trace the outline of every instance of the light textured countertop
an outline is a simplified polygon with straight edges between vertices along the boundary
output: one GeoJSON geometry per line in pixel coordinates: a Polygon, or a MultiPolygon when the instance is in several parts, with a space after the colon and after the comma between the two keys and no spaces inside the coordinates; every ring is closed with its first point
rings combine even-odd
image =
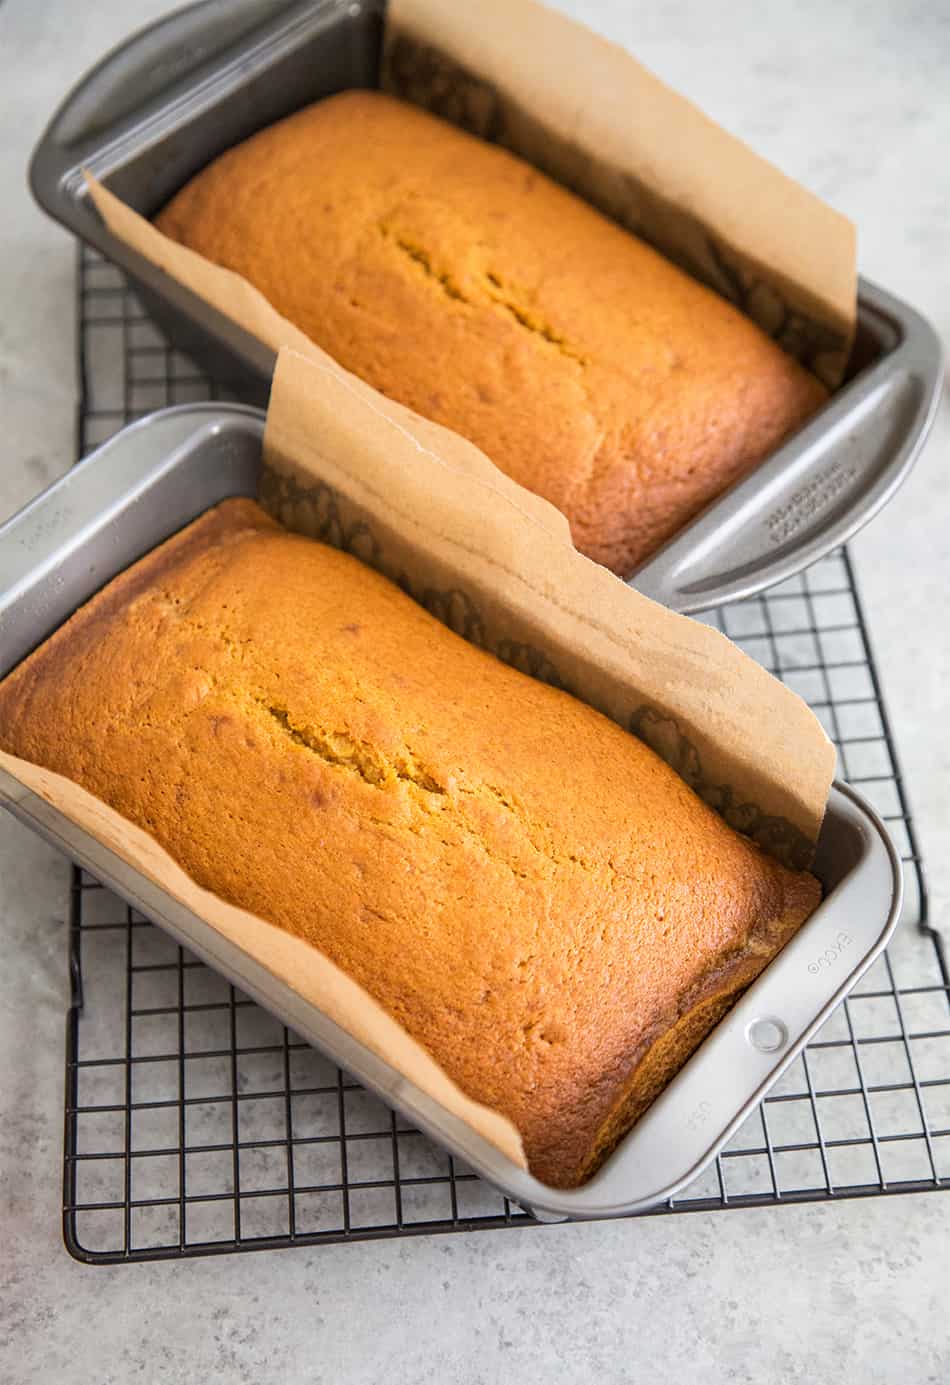
{"type": "MultiPolygon", "coordinates": [[[[110,1269],[81,1267],[66,1256],[59,1230],[65,946],[66,863],[6,815],[0,815],[0,1256],[0,1381],[96,1385],[127,1381],[433,1382],[674,1380],[680,1382],[946,1382],[950,1376],[950,1196],[916,1196],[607,1224],[350,1245],[110,1269]]],[[[635,6],[614,0],[564,1],[768,156],[858,221],[861,271],[921,307],[950,341],[950,9],[943,3],[897,5],[884,0],[763,5],[760,0],[654,0],[635,6]]],[[[164,0],[100,0],[82,7],[68,0],[6,0],[0,7],[0,414],[4,436],[0,518],[72,463],[74,400],[74,244],[35,209],[24,184],[28,154],[68,85],[130,28],[171,8],[164,0]]],[[[899,497],[853,547],[929,874],[935,918],[950,918],[950,736],[950,631],[946,595],[950,587],[950,409],[945,408],[924,459],[899,497]]]]}

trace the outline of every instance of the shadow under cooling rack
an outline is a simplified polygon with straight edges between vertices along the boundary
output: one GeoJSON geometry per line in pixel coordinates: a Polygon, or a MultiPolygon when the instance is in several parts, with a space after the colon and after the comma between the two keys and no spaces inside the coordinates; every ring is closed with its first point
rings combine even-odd
{"type": "MultiPolygon", "coordinates": [[[[73,1000],[67,1024],[64,1232],[71,1253],[88,1261],[137,1260],[536,1223],[346,1077],[310,1047],[78,869],[74,869],[69,908],[73,1000]]],[[[838,747],[840,771],[884,816],[904,863],[904,916],[890,947],[708,1169],[674,1201],[643,1215],[950,1188],[950,987],[940,940],[928,927],[922,869],[850,564],[842,551],[765,595],[709,613],[705,617],[809,701],[838,747]]],[[[82,402],[79,417],[80,456],[144,411],[214,394],[190,360],[168,347],[113,268],[84,251],[79,271],[82,402]]]]}

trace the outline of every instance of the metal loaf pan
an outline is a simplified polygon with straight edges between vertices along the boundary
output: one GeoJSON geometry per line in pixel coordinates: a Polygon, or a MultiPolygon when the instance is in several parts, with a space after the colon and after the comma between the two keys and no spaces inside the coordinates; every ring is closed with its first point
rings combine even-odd
{"type": "MultiPolygon", "coordinates": [[[[621,1215],[651,1206],[675,1194],[711,1159],[884,946],[898,918],[903,883],[898,859],[881,822],[857,794],[840,784],[832,792],[815,865],[827,895],[815,914],[712,1033],[593,1179],[577,1191],[555,1191],[532,1178],[210,927],[36,795],[0,770],[0,801],[144,914],[329,1056],[509,1197],[543,1219],[621,1215]]],[[[0,529],[0,677],[109,579],[208,507],[233,494],[256,494],[264,417],[253,409],[207,404],[167,409],[125,429],[0,529]]]]}
{"type": "MultiPolygon", "coordinates": [[[[305,104],[340,89],[377,85],[384,7],[380,0],[324,0],[309,4],[282,0],[205,0],[144,30],[107,57],[82,80],[55,115],[34,154],[30,174],[34,195],[47,212],[121,266],[134,281],[148,310],[169,337],[249,402],[264,403],[275,359],[269,349],[109,234],[88,199],[80,172],[84,166],[142,214],[152,216],[184,182],[223,150],[305,104]]],[[[759,591],[798,572],[855,533],[889,499],[908,473],[928,432],[939,395],[942,351],[930,326],[904,302],[864,281],[859,296],[859,328],[848,381],[814,419],[758,469],[723,495],[632,577],[635,587],[674,609],[688,613],[759,591]]]]}

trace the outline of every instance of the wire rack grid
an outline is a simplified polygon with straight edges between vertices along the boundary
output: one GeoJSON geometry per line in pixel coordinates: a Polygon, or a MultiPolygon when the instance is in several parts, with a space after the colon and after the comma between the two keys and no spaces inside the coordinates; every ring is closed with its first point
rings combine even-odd
{"type": "MultiPolygon", "coordinates": [[[[69,897],[69,950],[72,997],[67,1026],[64,1194],[64,1234],[69,1251],[88,1262],[128,1261],[425,1233],[536,1225],[532,1219],[427,1140],[278,1022],[75,867],[69,897]]],[[[922,867],[848,555],[841,551],[761,597],[724,607],[706,617],[809,701],[839,748],[841,771],[884,816],[903,859],[906,891],[903,919],[890,947],[708,1169],[676,1199],[654,1210],[666,1213],[939,1189],[950,1186],[950,980],[940,938],[928,923],[922,867]]],[[[159,406],[215,397],[213,387],[192,362],[168,346],[115,269],[85,249],[79,263],[80,456],[125,423],[159,406]]]]}

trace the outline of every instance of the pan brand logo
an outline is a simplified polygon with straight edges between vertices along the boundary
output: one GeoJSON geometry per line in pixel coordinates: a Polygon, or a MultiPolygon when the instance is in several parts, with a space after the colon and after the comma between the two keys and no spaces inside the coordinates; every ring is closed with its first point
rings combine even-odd
{"type": "Polygon", "coordinates": [[[853,936],[841,929],[837,935],[833,943],[808,964],[808,971],[812,974],[817,974],[824,968],[832,966],[839,958],[844,950],[853,943],[853,936]]]}
{"type": "Polygon", "coordinates": [[[858,466],[839,460],[834,462],[822,473],[792,495],[788,501],[770,514],[766,520],[770,542],[776,545],[786,541],[811,519],[829,507],[859,474],[858,466]]]}

